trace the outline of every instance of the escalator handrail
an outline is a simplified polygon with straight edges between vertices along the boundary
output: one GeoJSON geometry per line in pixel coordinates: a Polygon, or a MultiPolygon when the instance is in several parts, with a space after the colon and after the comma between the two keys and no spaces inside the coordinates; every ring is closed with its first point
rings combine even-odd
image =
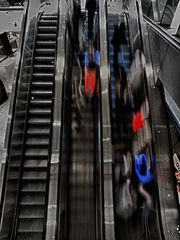
{"type": "MultiPolygon", "coordinates": [[[[159,194],[159,189],[157,188],[156,192],[157,192],[155,200],[157,207],[157,219],[159,227],[159,232],[161,239],[165,239],[163,228],[163,225],[161,215],[161,210],[159,194]]],[[[143,35],[141,27],[142,22],[139,10],[139,5],[137,1],[136,4],[136,5],[138,16],[139,31],[141,44],[141,48],[142,52],[144,48],[143,43],[144,45],[143,39],[143,35]]],[[[146,72],[144,72],[145,84],[145,89],[148,99],[150,99],[149,94],[148,86],[148,82],[146,72]]],[[[154,146],[154,142],[151,141],[152,146],[153,150],[154,153],[155,151],[154,146]]],[[[152,124],[152,118],[150,113],[149,119],[151,124],[152,124]]],[[[156,176],[157,186],[158,188],[158,183],[157,178],[156,176]]],[[[166,37],[168,36],[166,32],[166,37]]],[[[162,34],[160,33],[159,33],[160,35],[162,34]]],[[[143,20],[145,21],[144,18],[143,20]]],[[[171,41],[172,43],[172,38],[171,41]]],[[[153,160],[155,160],[154,158],[153,160]]],[[[156,161],[155,164],[156,165],[156,161]]],[[[154,167],[156,168],[156,166],[154,167]]],[[[148,25],[148,22],[147,23],[148,25]]]]}
{"type": "MultiPolygon", "coordinates": [[[[49,203],[48,201],[48,197],[50,192],[49,191],[50,180],[51,156],[53,152],[52,149],[52,144],[53,138],[52,140],[53,132],[53,111],[55,103],[55,83],[56,67],[57,62],[56,60],[58,56],[57,49],[58,43],[56,40],[55,53],[54,68],[54,72],[53,85],[54,83],[53,94],[51,110],[51,115],[50,119],[51,119],[50,131],[49,140],[48,151],[48,155],[47,172],[47,182],[46,191],[45,202],[47,205],[47,207],[49,203]]],[[[43,234],[43,238],[45,238],[46,234],[46,223],[44,220],[44,224],[43,229],[44,229],[43,234]]],[[[59,23],[59,19],[60,11],[58,6],[57,14],[58,18],[57,27],[58,29],[59,23]]],[[[45,213],[44,219],[47,219],[48,215],[48,209],[45,213]]],[[[55,235],[51,235],[52,238],[55,235]]],[[[57,38],[58,36],[58,31],[57,33],[57,38]]],[[[52,233],[53,234],[54,234],[53,230],[52,233]]],[[[56,233],[56,230],[55,231],[56,233]]]]}
{"type": "Polygon", "coordinates": [[[3,214],[3,209],[5,193],[5,189],[7,184],[7,179],[8,161],[8,157],[10,154],[11,137],[12,135],[13,129],[13,125],[15,113],[16,100],[18,89],[18,85],[20,73],[20,71],[22,64],[22,59],[23,49],[25,41],[25,36],[27,21],[29,5],[29,0],[26,0],[24,7],[22,21],[22,26],[20,34],[20,40],[19,49],[17,50],[17,54],[15,64],[15,71],[13,79],[13,83],[12,87],[10,104],[9,109],[8,119],[4,144],[4,148],[6,151],[6,159],[5,168],[3,176],[3,183],[2,190],[0,198],[0,220],[2,220],[3,214]]]}
{"type": "MultiPolygon", "coordinates": [[[[64,69],[62,79],[62,104],[61,123],[61,129],[60,146],[61,146],[60,149],[63,149],[63,132],[65,125],[65,114],[66,110],[65,107],[65,102],[67,97],[66,88],[66,82],[67,80],[68,82],[69,78],[68,76],[68,81],[67,78],[67,73],[66,75],[67,67],[66,69],[68,59],[68,55],[66,51],[65,50],[64,57],[64,69]]],[[[60,162],[59,166],[58,189],[58,194],[57,192],[58,200],[58,208],[57,213],[58,211],[57,218],[56,237],[56,239],[59,239],[61,237],[61,233],[62,229],[60,229],[61,217],[61,208],[60,203],[61,201],[60,194],[62,190],[61,189],[61,167],[62,159],[61,161],[63,151],[61,151],[60,154],[60,162]]],[[[70,146],[71,144],[71,130],[70,130],[68,136],[68,141],[67,145],[70,146]]],[[[67,48],[67,46],[69,47],[67,42],[67,38],[65,37],[64,40],[64,49],[68,49],[70,50],[72,49],[67,48]]],[[[69,37],[68,30],[67,26],[64,31],[65,32],[65,36],[68,34],[68,38],[69,37]]],[[[68,123],[70,129],[71,117],[69,117],[69,121],[68,123]]],[[[71,48],[72,43],[70,43],[70,48],[71,48]]],[[[66,193],[67,195],[67,190],[69,189],[66,189],[66,193]]],[[[69,174],[70,173],[66,174],[69,175],[69,174]]],[[[72,65],[71,68],[72,70],[72,65]]],[[[69,39],[68,40],[70,41],[69,39]]]]}
{"type": "Polygon", "coordinates": [[[180,51],[180,43],[174,38],[166,32],[163,28],[159,26],[152,20],[144,15],[143,18],[144,22],[148,24],[147,25],[151,27],[157,34],[165,40],[171,45],[179,51],[180,51]]]}

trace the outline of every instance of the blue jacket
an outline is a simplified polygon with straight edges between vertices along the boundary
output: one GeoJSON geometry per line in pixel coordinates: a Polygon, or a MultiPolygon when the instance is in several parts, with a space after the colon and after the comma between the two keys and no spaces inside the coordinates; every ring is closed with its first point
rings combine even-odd
{"type": "MultiPolygon", "coordinates": [[[[94,61],[96,65],[99,65],[99,55],[98,50],[94,49],[94,61]]],[[[86,49],[85,56],[85,66],[88,66],[89,64],[89,56],[87,55],[89,55],[87,50],[86,49]]]]}

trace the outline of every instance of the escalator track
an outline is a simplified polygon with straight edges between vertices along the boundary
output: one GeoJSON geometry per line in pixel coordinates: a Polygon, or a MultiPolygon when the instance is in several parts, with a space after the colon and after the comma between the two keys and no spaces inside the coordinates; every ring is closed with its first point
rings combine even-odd
{"type": "MultiPolygon", "coordinates": [[[[115,47],[112,43],[115,28],[119,23],[121,16],[121,22],[125,23],[125,28],[124,33],[126,40],[127,46],[121,45],[121,50],[124,56],[121,60],[121,69],[123,65],[124,72],[128,72],[131,61],[131,53],[129,45],[129,37],[128,28],[125,17],[123,15],[119,16],[118,15],[108,14],[108,21],[109,43],[109,49],[111,80],[111,112],[112,132],[113,144],[116,148],[115,149],[115,155],[118,156],[115,160],[117,165],[115,166],[120,166],[121,170],[123,167],[122,158],[122,154],[126,155],[125,154],[132,149],[131,142],[132,144],[132,138],[128,132],[132,132],[131,125],[132,121],[131,116],[132,112],[132,108],[126,107],[127,113],[124,109],[124,105],[120,102],[117,101],[116,90],[116,81],[114,59],[115,50],[119,51],[119,49],[115,49],[115,47]]],[[[119,204],[128,200],[126,199],[118,199],[124,197],[122,193],[117,199],[117,194],[119,194],[119,189],[122,189],[124,184],[123,173],[121,173],[120,181],[119,185],[115,184],[114,183],[115,218],[115,229],[116,239],[126,240],[127,239],[135,239],[141,240],[145,239],[150,240],[162,239],[160,233],[160,227],[159,223],[157,219],[157,207],[155,201],[156,195],[155,184],[153,181],[146,185],[146,190],[148,189],[154,202],[153,201],[154,208],[149,208],[144,204],[144,200],[145,200],[139,192],[138,188],[138,184],[135,176],[133,174],[131,184],[137,193],[137,200],[135,197],[137,203],[137,207],[131,217],[126,218],[124,213],[123,206],[119,204]],[[120,215],[117,210],[117,205],[120,210],[120,215]]],[[[122,39],[123,33],[118,33],[122,39]]],[[[115,174],[115,169],[114,172],[114,176],[117,177],[115,174]]]]}
{"type": "MultiPolygon", "coordinates": [[[[50,15],[44,14],[39,18],[34,54],[32,80],[30,88],[29,101],[27,113],[27,120],[26,124],[23,157],[19,187],[18,202],[16,218],[15,235],[13,239],[35,239],[39,240],[44,238],[45,233],[48,187],[49,163],[50,156],[52,115],[53,109],[54,79],[54,69],[56,45],[57,25],[58,18],[57,15],[50,15]]],[[[12,162],[10,167],[15,167],[12,162]]]]}
{"type": "Polygon", "coordinates": [[[68,205],[68,226],[69,230],[68,235],[68,239],[90,239],[95,239],[95,226],[96,222],[95,215],[95,181],[94,177],[95,173],[94,161],[94,131],[93,106],[89,102],[85,109],[82,110],[82,126],[78,129],[74,131],[73,126],[75,119],[75,114],[72,113],[72,120],[71,127],[72,131],[71,136],[71,153],[69,166],[69,170],[68,205]]]}

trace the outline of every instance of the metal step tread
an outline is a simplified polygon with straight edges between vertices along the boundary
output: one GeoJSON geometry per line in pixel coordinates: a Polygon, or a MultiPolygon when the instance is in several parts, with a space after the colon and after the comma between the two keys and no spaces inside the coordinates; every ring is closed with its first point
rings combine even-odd
{"type": "Polygon", "coordinates": [[[51,123],[51,119],[49,118],[47,118],[43,117],[43,118],[39,116],[39,118],[29,118],[28,121],[29,124],[42,124],[40,125],[46,124],[50,124],[51,123]]]}
{"type": "Polygon", "coordinates": [[[52,104],[52,100],[41,100],[31,99],[30,102],[30,104],[35,105],[39,105],[37,106],[43,105],[47,106],[52,104]]]}
{"type": "Polygon", "coordinates": [[[35,96],[38,97],[39,96],[40,97],[45,96],[49,97],[47,96],[52,97],[53,91],[51,90],[52,91],[48,90],[44,90],[46,91],[40,90],[32,90],[31,92],[31,96],[35,96]]]}
{"type": "Polygon", "coordinates": [[[35,56],[35,62],[42,62],[40,63],[47,62],[54,62],[55,57],[53,56],[35,56]]]}
{"type": "Polygon", "coordinates": [[[33,77],[40,77],[44,79],[45,78],[53,78],[54,77],[54,73],[45,73],[47,72],[43,73],[35,73],[37,72],[33,73],[33,77]]]}
{"type": "Polygon", "coordinates": [[[21,190],[21,192],[45,192],[46,190],[46,184],[45,182],[41,183],[37,182],[39,183],[33,183],[35,182],[30,183],[26,183],[26,182],[22,185],[21,190]]]}
{"type": "Polygon", "coordinates": [[[49,108],[45,109],[39,108],[34,108],[36,109],[31,109],[29,110],[29,114],[35,115],[39,114],[40,115],[47,115],[51,114],[51,109],[49,108]]]}
{"type": "Polygon", "coordinates": [[[30,148],[26,149],[26,150],[24,155],[26,159],[32,159],[32,160],[36,159],[40,159],[44,158],[45,159],[43,160],[48,159],[49,153],[47,148],[41,149],[42,150],[34,148],[33,148],[30,148]]]}
{"type": "Polygon", "coordinates": [[[54,64],[35,64],[34,66],[35,70],[39,70],[44,69],[50,70],[54,69],[54,64]]]}
{"type": "Polygon", "coordinates": [[[58,22],[56,21],[58,20],[52,20],[48,19],[50,20],[40,19],[39,24],[38,22],[39,26],[56,26],[58,22]]]}
{"type": "Polygon", "coordinates": [[[50,133],[50,129],[48,128],[44,129],[30,128],[28,129],[27,130],[27,135],[34,136],[38,137],[37,136],[41,137],[44,136],[48,136],[50,133]]]}

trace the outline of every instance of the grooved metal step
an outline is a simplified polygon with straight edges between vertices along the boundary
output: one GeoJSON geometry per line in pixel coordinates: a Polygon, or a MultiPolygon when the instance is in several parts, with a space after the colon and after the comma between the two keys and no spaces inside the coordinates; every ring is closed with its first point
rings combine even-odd
{"type": "Polygon", "coordinates": [[[31,99],[30,102],[31,105],[38,106],[51,106],[52,102],[52,100],[39,100],[31,99]]]}
{"type": "Polygon", "coordinates": [[[34,59],[36,63],[54,63],[54,56],[35,56],[35,59],[34,59]]]}
{"type": "Polygon", "coordinates": [[[24,173],[22,177],[22,180],[46,180],[47,178],[47,172],[45,171],[46,172],[39,171],[37,170],[38,171],[33,170],[35,171],[30,171],[31,170],[27,171],[24,171],[24,173]]]}
{"type": "Polygon", "coordinates": [[[43,80],[49,78],[47,79],[52,79],[54,76],[54,74],[52,73],[33,73],[33,77],[37,78],[41,78],[43,80]]]}
{"type": "Polygon", "coordinates": [[[32,116],[38,116],[36,117],[41,116],[41,117],[44,116],[49,116],[51,114],[51,110],[50,109],[46,109],[34,108],[36,109],[31,109],[29,110],[29,114],[32,116]]]}
{"type": "Polygon", "coordinates": [[[50,130],[46,128],[45,129],[43,128],[29,127],[27,130],[27,135],[33,137],[39,138],[43,137],[47,137],[50,133],[50,130]]]}
{"type": "Polygon", "coordinates": [[[21,233],[25,232],[28,233],[34,232],[33,233],[35,232],[40,233],[38,232],[43,232],[43,220],[39,219],[20,219],[19,223],[19,227],[18,232],[23,232],[21,233]]]}
{"type": "Polygon", "coordinates": [[[54,91],[46,91],[38,90],[35,90],[31,91],[31,97],[40,98],[47,98],[45,99],[50,98],[51,100],[53,92],[54,91]]]}
{"type": "Polygon", "coordinates": [[[54,65],[53,64],[49,65],[51,64],[40,64],[42,65],[38,64],[40,65],[34,65],[34,69],[35,71],[46,70],[44,71],[54,70],[54,65]]]}
{"type": "Polygon", "coordinates": [[[42,232],[40,233],[36,232],[38,233],[34,233],[30,232],[32,233],[25,232],[27,233],[19,232],[17,235],[17,240],[41,240],[43,237],[43,233],[42,232]]]}
{"type": "Polygon", "coordinates": [[[53,15],[42,15],[41,18],[41,20],[57,20],[58,17],[55,15],[51,16],[53,15]]]}
{"type": "Polygon", "coordinates": [[[57,27],[55,26],[39,26],[38,28],[38,32],[41,33],[56,33],[57,29],[57,27]]]}
{"type": "Polygon", "coordinates": [[[55,53],[55,49],[53,48],[36,48],[35,53],[42,56],[43,55],[45,55],[50,56],[48,55],[53,56],[55,53]]]}
{"type": "Polygon", "coordinates": [[[52,34],[39,33],[37,34],[37,38],[38,42],[40,39],[42,41],[43,40],[47,41],[45,40],[54,40],[55,42],[56,38],[56,34],[52,33],[54,34],[50,33],[52,34]]]}
{"type": "MultiPolygon", "coordinates": [[[[24,192],[45,192],[46,190],[46,185],[43,181],[43,183],[39,183],[35,182],[36,183],[31,182],[31,183],[24,182],[22,185],[22,187],[21,191],[24,192]]],[[[30,161],[29,159],[28,161],[30,161]]]]}
{"type": "Polygon", "coordinates": [[[57,20],[52,20],[48,19],[50,20],[41,19],[39,22],[39,26],[53,26],[57,25],[57,20]]]}
{"type": "Polygon", "coordinates": [[[56,41],[37,41],[36,44],[36,46],[41,47],[39,46],[43,47],[47,47],[45,48],[50,47],[55,47],[56,43],[56,41]]]}
{"type": "Polygon", "coordinates": [[[36,82],[33,81],[32,84],[33,87],[36,88],[42,88],[40,89],[44,88],[48,88],[48,89],[52,87],[53,86],[53,82],[48,82],[50,81],[44,82],[42,81],[41,83],[40,81],[36,82]]]}
{"type": "Polygon", "coordinates": [[[30,147],[34,146],[35,147],[40,147],[41,146],[48,147],[49,143],[49,139],[48,138],[42,139],[33,138],[31,137],[32,138],[27,138],[26,142],[26,146],[30,147]]]}

